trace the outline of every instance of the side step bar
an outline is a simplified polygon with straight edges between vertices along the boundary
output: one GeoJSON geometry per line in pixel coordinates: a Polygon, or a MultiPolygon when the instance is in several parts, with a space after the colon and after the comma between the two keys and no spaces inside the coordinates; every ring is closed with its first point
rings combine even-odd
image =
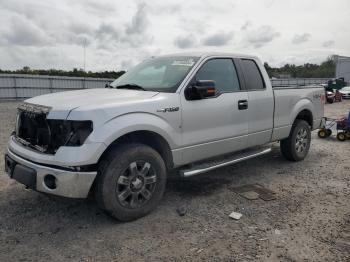
{"type": "Polygon", "coordinates": [[[218,168],[226,166],[246,160],[271,152],[271,148],[269,148],[263,147],[265,148],[253,149],[246,150],[243,152],[238,152],[225,158],[220,159],[218,160],[214,160],[206,162],[202,162],[198,164],[194,164],[191,168],[185,169],[181,169],[179,170],[180,174],[180,176],[184,177],[188,177],[204,173],[218,168]]]}

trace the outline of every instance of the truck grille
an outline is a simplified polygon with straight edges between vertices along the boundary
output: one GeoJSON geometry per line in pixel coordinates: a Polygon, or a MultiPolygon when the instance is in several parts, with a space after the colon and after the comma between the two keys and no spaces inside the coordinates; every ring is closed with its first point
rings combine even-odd
{"type": "Polygon", "coordinates": [[[18,107],[18,112],[16,124],[15,139],[23,145],[34,149],[43,153],[51,154],[55,154],[60,146],[81,146],[93,130],[93,123],[89,120],[73,120],[47,119],[47,116],[51,108],[24,103],[18,107]]]}
{"type": "Polygon", "coordinates": [[[47,115],[50,110],[50,108],[34,105],[27,103],[22,103],[18,108],[18,112],[16,122],[16,139],[21,143],[27,146],[29,146],[39,151],[44,152],[49,148],[51,134],[50,133],[50,128],[46,118],[47,115]]]}

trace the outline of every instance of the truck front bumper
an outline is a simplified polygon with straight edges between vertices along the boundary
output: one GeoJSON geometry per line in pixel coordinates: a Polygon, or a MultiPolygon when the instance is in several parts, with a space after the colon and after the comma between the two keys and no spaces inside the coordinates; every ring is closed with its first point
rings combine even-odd
{"type": "Polygon", "coordinates": [[[81,172],[70,170],[66,168],[54,168],[38,164],[25,159],[17,155],[8,149],[5,155],[5,172],[13,179],[37,191],[60,196],[72,198],[86,198],[97,174],[97,172],[81,172]]]}

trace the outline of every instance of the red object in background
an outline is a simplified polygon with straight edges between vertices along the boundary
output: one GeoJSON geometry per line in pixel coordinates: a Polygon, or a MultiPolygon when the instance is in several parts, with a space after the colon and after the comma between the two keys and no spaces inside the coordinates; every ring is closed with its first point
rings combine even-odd
{"type": "Polygon", "coordinates": [[[340,90],[336,90],[335,95],[335,101],[337,102],[341,102],[342,100],[342,94],[338,91],[340,90]]]}

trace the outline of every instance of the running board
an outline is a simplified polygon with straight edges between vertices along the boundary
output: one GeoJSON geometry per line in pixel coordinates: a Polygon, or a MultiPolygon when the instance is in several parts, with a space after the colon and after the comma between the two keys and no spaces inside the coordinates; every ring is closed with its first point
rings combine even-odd
{"type": "Polygon", "coordinates": [[[179,170],[180,174],[180,176],[184,177],[188,177],[204,173],[218,168],[226,166],[246,160],[271,152],[271,148],[265,148],[267,147],[262,148],[256,149],[257,148],[245,150],[244,152],[238,152],[221,159],[217,160],[214,160],[206,162],[202,162],[198,164],[193,164],[192,168],[185,169],[181,169],[179,170]]]}

